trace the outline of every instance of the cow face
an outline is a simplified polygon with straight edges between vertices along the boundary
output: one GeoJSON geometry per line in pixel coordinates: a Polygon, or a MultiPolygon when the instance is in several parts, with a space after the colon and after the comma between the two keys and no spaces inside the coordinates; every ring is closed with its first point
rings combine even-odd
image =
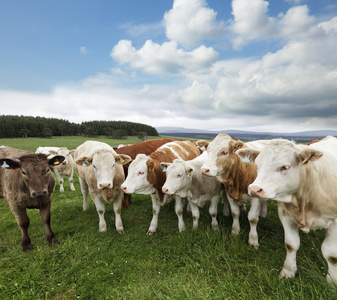
{"type": "Polygon", "coordinates": [[[64,147],[60,147],[58,151],[50,150],[49,153],[53,155],[60,155],[65,157],[64,161],[61,163],[64,165],[68,165],[69,163],[72,159],[71,155],[74,154],[75,150],[68,150],[68,149],[64,147]]]}
{"type": "Polygon", "coordinates": [[[97,182],[97,188],[101,190],[113,188],[113,180],[115,176],[116,172],[116,163],[120,164],[129,162],[131,159],[129,156],[121,154],[122,155],[118,155],[109,150],[100,150],[95,152],[92,156],[88,157],[81,157],[76,160],[76,164],[81,166],[86,167],[92,166],[97,182]]]}
{"type": "Polygon", "coordinates": [[[162,169],[166,172],[166,181],[162,188],[163,193],[170,194],[168,195],[176,194],[182,197],[186,197],[192,181],[192,176],[193,170],[185,161],[176,159],[171,163],[161,163],[160,165],[162,169]]]}
{"type": "Polygon", "coordinates": [[[149,157],[143,154],[138,154],[135,159],[130,165],[128,171],[128,175],[121,187],[123,191],[128,194],[136,193],[139,194],[151,194],[156,192],[156,190],[152,184],[148,181],[148,177],[154,172],[153,160],[152,162],[149,157]]]}
{"type": "Polygon", "coordinates": [[[50,172],[50,167],[58,165],[62,163],[65,157],[61,156],[55,156],[48,160],[45,154],[33,154],[20,157],[17,160],[7,159],[6,158],[0,159],[0,163],[3,169],[21,170],[21,177],[25,187],[29,192],[30,197],[33,198],[48,196],[49,194],[49,188],[50,182],[54,180],[50,172]]]}
{"type": "Polygon", "coordinates": [[[212,142],[208,144],[207,151],[208,156],[206,161],[201,169],[203,174],[210,176],[220,176],[224,171],[222,164],[222,161],[228,156],[229,150],[229,144],[231,140],[230,136],[223,134],[219,134],[212,142]]]}
{"type": "Polygon", "coordinates": [[[291,202],[293,196],[298,190],[301,174],[301,170],[305,164],[306,165],[322,156],[322,153],[313,149],[301,149],[292,142],[286,140],[276,139],[278,140],[273,140],[260,152],[250,149],[245,149],[239,150],[239,155],[248,155],[251,160],[255,161],[257,168],[257,178],[249,187],[248,191],[251,196],[267,199],[272,199],[283,202],[291,202]]]}

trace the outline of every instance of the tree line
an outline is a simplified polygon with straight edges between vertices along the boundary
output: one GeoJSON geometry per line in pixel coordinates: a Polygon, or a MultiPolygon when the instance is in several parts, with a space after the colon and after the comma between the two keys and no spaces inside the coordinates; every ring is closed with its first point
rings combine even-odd
{"type": "Polygon", "coordinates": [[[154,127],[144,124],[124,121],[95,121],[83,122],[80,124],[70,122],[62,119],[24,116],[2,115],[0,118],[0,138],[37,137],[68,136],[78,136],[80,135],[92,137],[104,135],[112,138],[121,139],[125,138],[128,136],[138,136],[141,138],[148,136],[157,136],[159,135],[157,131],[154,127]]]}

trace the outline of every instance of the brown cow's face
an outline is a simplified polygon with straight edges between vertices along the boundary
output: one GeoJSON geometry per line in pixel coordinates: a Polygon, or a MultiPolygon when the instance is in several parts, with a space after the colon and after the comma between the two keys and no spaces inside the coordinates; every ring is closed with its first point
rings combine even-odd
{"type": "Polygon", "coordinates": [[[50,166],[53,165],[54,166],[60,164],[64,160],[64,156],[56,156],[48,160],[45,155],[37,154],[32,154],[34,155],[22,156],[17,160],[5,159],[1,159],[0,162],[3,168],[8,169],[15,169],[20,170],[21,174],[20,174],[25,186],[28,190],[31,198],[34,198],[46,196],[49,194],[48,187],[51,180],[54,180],[50,173],[50,166]]]}

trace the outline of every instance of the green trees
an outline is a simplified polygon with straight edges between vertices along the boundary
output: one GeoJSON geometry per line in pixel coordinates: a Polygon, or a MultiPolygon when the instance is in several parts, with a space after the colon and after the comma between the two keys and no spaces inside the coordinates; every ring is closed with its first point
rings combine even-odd
{"type": "Polygon", "coordinates": [[[158,136],[157,130],[153,127],[145,124],[122,121],[97,121],[83,122],[80,124],[72,123],[66,120],[53,118],[22,116],[2,115],[0,118],[0,138],[35,137],[67,136],[83,135],[92,137],[101,135],[105,135],[113,138],[122,139],[128,136],[138,136],[139,132],[145,133],[150,136],[158,136]]]}

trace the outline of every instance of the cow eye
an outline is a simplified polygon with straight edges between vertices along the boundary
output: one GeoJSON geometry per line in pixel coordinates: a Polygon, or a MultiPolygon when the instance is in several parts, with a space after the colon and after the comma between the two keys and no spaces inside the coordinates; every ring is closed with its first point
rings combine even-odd
{"type": "Polygon", "coordinates": [[[50,171],[49,167],[46,171],[46,173],[49,173],[50,171]]]}
{"type": "Polygon", "coordinates": [[[181,178],[182,176],[182,174],[178,174],[177,177],[177,178],[181,178]]]}
{"type": "Polygon", "coordinates": [[[94,164],[93,167],[94,168],[96,169],[96,166],[94,164]]]}
{"type": "Polygon", "coordinates": [[[286,165],[284,167],[283,165],[280,169],[281,173],[283,171],[285,171],[290,169],[290,166],[286,165]]]}
{"type": "Polygon", "coordinates": [[[143,171],[139,171],[138,174],[139,175],[143,175],[145,173],[143,171]]]}
{"type": "Polygon", "coordinates": [[[22,174],[25,176],[26,176],[26,172],[22,170],[22,174]]]}
{"type": "Polygon", "coordinates": [[[226,151],[222,151],[221,154],[221,156],[227,155],[227,152],[226,151]]]}

